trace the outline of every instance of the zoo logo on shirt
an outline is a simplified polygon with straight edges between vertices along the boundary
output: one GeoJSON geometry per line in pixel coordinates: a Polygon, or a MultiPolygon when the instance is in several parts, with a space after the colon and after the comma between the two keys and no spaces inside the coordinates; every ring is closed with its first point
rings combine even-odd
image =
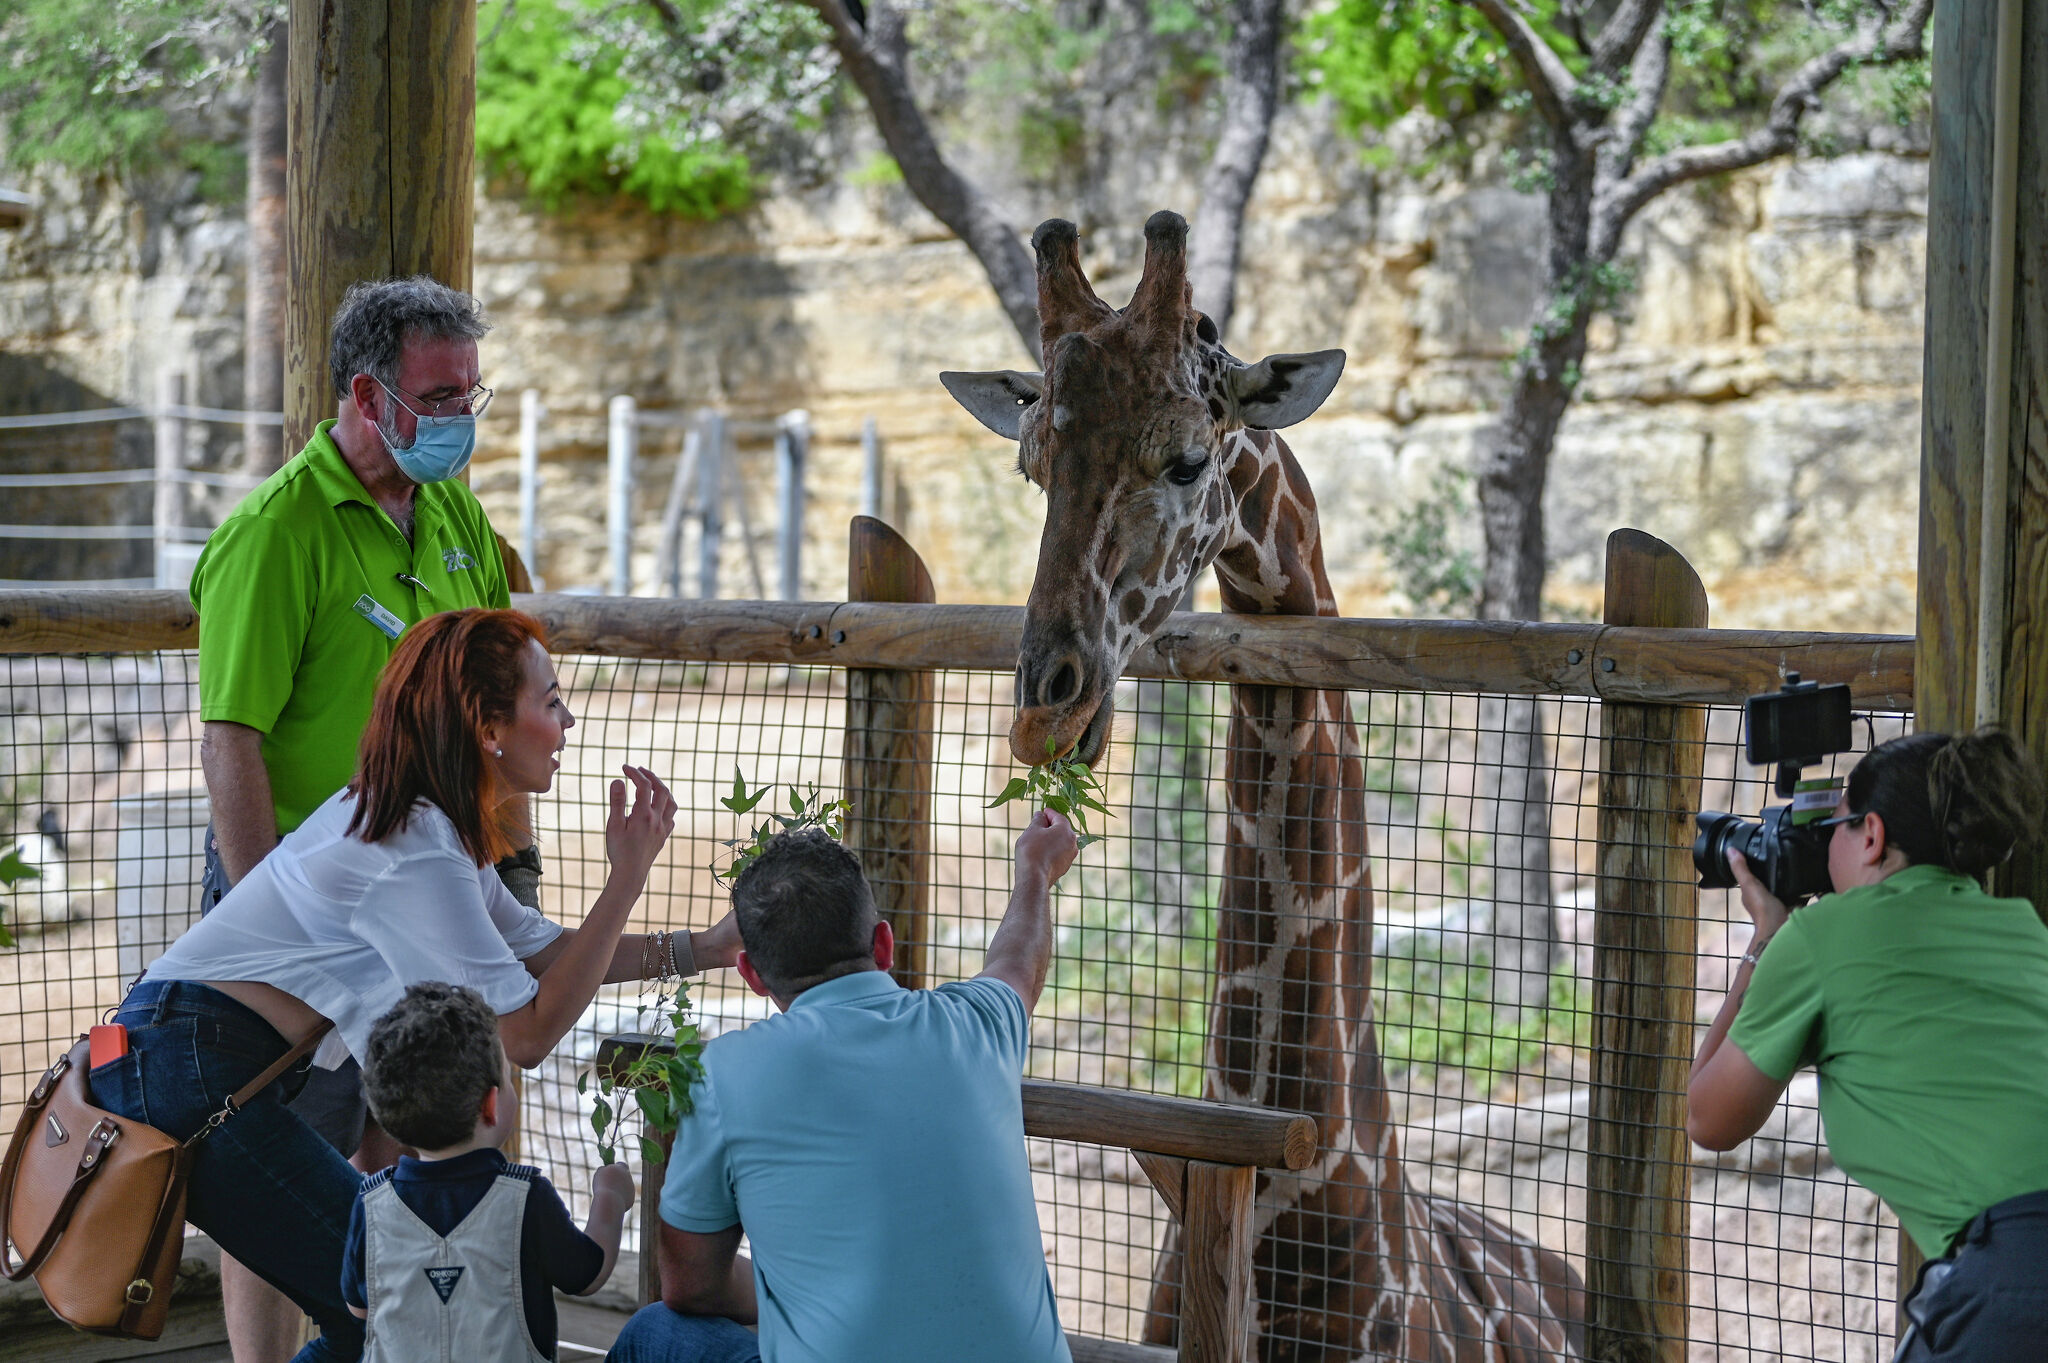
{"type": "Polygon", "coordinates": [[[442,555],[445,570],[451,573],[475,567],[475,562],[470,553],[464,548],[457,547],[443,550],[442,555]]]}

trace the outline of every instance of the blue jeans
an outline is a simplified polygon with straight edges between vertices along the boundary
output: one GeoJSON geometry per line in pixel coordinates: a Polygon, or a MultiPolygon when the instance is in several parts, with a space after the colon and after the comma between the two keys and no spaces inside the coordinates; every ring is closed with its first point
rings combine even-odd
{"type": "MultiPolygon", "coordinates": [[[[231,1255],[280,1289],[319,1324],[323,1335],[301,1350],[295,1363],[353,1363],[364,1351],[364,1325],[348,1309],[339,1291],[344,1240],[362,1176],[284,1104],[286,1095],[303,1077],[291,1072],[266,1088],[196,1147],[186,1217],[231,1255]]],[[[181,1139],[194,1135],[230,1095],[278,1059],[290,1045],[256,1013],[214,989],[196,983],[143,981],[131,991],[114,1018],[128,1029],[130,1054],[90,1072],[91,1091],[100,1106],[181,1139]]]]}
{"type": "Polygon", "coordinates": [[[606,1363],[760,1363],[759,1338],[748,1328],[725,1318],[682,1315],[658,1301],[638,1311],[620,1333],[606,1358],[606,1363]]]}

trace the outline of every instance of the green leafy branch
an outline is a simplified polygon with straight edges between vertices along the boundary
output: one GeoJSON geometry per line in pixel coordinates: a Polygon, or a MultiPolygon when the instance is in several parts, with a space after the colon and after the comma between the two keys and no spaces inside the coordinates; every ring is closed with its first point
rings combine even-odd
{"type": "MultiPolygon", "coordinates": [[[[652,1001],[641,1003],[640,1016],[655,1013],[655,1040],[624,1065],[614,1066],[602,1079],[593,1100],[590,1120],[603,1164],[614,1163],[628,1096],[654,1135],[641,1137],[640,1151],[645,1162],[658,1163],[664,1159],[656,1136],[672,1135],[694,1110],[693,1087],[704,1077],[701,1030],[694,1021],[687,981],[677,981],[673,997],[658,989],[652,1001]],[[672,1050],[660,1046],[664,1026],[673,1042],[672,1050]]],[[[721,842],[732,854],[723,865],[716,861],[707,869],[728,889],[776,835],[815,826],[835,839],[843,839],[845,817],[853,807],[846,799],[828,800],[815,784],[800,790],[792,784],[788,791],[788,813],[768,813],[747,836],[721,842]]],[[[752,789],[736,765],[732,790],[718,802],[729,812],[743,818],[753,813],[773,788],[772,784],[752,789]]],[[[589,1095],[594,1072],[587,1070],[578,1077],[578,1095],[589,1095]]]]}
{"type": "MultiPolygon", "coordinates": [[[[17,850],[9,849],[4,855],[0,855],[0,889],[10,889],[20,881],[39,878],[40,872],[23,861],[17,850]]],[[[6,927],[4,922],[0,922],[0,947],[10,947],[15,945],[15,939],[6,927]]]]}
{"type": "MultiPolygon", "coordinates": [[[[701,1057],[704,1046],[698,1026],[693,1021],[688,982],[678,980],[673,997],[658,991],[653,1002],[641,1004],[642,1016],[652,1009],[658,1018],[656,1037],[663,1022],[671,1030],[672,1050],[664,1050],[651,1043],[623,1066],[612,1067],[594,1098],[590,1121],[603,1165],[615,1163],[627,1093],[655,1135],[672,1135],[694,1108],[693,1087],[705,1076],[701,1057]]],[[[664,1160],[661,1146],[654,1136],[641,1136],[640,1151],[645,1164],[658,1164],[664,1160]]],[[[578,1095],[588,1094],[594,1071],[588,1070],[578,1076],[578,1095]]]]}
{"type": "MultiPolygon", "coordinates": [[[[709,868],[716,879],[729,888],[777,835],[808,827],[817,827],[836,840],[843,840],[844,818],[852,809],[850,800],[827,800],[815,783],[800,792],[794,784],[788,788],[788,814],[774,813],[755,825],[749,836],[724,841],[720,845],[731,850],[731,860],[722,867],[715,861],[709,868]]],[[[720,804],[735,815],[750,815],[773,788],[772,783],[750,791],[741,770],[735,765],[733,793],[720,799],[720,804]]]]}
{"type": "Polygon", "coordinates": [[[1112,811],[1099,799],[1107,793],[1093,770],[1083,761],[1058,758],[1053,740],[1047,739],[1047,763],[1030,768],[1025,775],[1011,779],[1004,788],[985,808],[994,808],[1021,799],[1058,813],[1067,818],[1078,834],[1078,846],[1084,849],[1102,838],[1088,828],[1088,810],[1113,818],[1112,811]]]}

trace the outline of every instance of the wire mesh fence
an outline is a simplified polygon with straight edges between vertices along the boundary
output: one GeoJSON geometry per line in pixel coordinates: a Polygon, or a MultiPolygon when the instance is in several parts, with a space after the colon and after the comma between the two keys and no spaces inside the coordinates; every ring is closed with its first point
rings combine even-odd
{"type": "MultiPolygon", "coordinates": [[[[1410,1185],[1486,1213],[1585,1269],[1587,1116],[1591,1064],[1601,702],[1418,691],[1352,691],[1347,698],[1361,747],[1374,914],[1370,951],[1333,952],[1326,966],[1344,980],[1371,980],[1377,1045],[1410,1185]],[[1547,870],[1532,879],[1508,731],[1541,721],[1547,870]],[[1495,903],[1509,843],[1516,885],[1547,887],[1549,906],[1495,903]]],[[[32,1078],[193,918],[205,813],[193,655],[7,657],[11,711],[0,734],[0,831],[46,874],[0,898],[0,918],[21,940],[0,956],[0,1100],[12,1108],[32,1078]]],[[[1214,999],[1213,965],[1228,816],[1222,782],[1231,690],[1215,683],[1124,681],[1116,737],[1102,766],[1115,814],[1060,888],[1054,971],[1034,1021],[1034,1076],[1189,1096],[1202,1093],[1214,999]]],[[[827,667],[566,656],[557,660],[578,721],[555,788],[535,810],[546,863],[543,911],[574,924],[603,884],[605,785],[625,761],[667,773],[684,812],[638,911],[636,929],[706,927],[726,909],[713,869],[744,829],[716,803],[739,772],[753,786],[841,788],[847,673],[827,667]]],[[[1895,1296],[1896,1224],[1828,1160],[1808,1074],[1758,1138],[1723,1156],[1693,1152],[1688,1345],[1694,1358],[1860,1360],[1887,1355],[1895,1296]]],[[[934,981],[971,976],[1009,897],[1011,840],[1031,811],[988,803],[1013,774],[1008,677],[947,670],[935,686],[928,961],[934,981]]],[[[1143,1173],[1125,1152],[1035,1139],[1030,1152],[1052,1280],[1069,1330],[1139,1339],[1168,1217],[1143,1173]]],[[[525,1088],[524,1150],[579,1205],[598,1155],[576,1079],[604,1036],[645,1026],[643,995],[620,987],[606,992],[525,1088]]],[[[1740,762],[1740,710],[1712,709],[1705,731],[1703,806],[1753,814],[1771,799],[1768,776],[1740,762]]],[[[1711,1018],[1750,930],[1730,894],[1700,893],[1694,1011],[1711,1018]]],[[[735,978],[714,977],[693,992],[708,1033],[746,1026],[769,1009],[735,978]]],[[[1857,726],[1859,750],[1902,730],[1906,717],[1882,713],[1857,726]]],[[[1296,1052],[1282,1064],[1339,1072],[1339,1057],[1296,1052]]],[[[903,1197],[916,1199],[916,1171],[903,1170],[903,1197]]]]}

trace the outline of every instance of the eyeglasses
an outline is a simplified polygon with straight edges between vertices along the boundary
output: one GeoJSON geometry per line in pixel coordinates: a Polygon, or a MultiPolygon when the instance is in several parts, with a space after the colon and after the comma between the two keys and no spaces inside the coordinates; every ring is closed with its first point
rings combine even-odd
{"type": "Polygon", "coordinates": [[[395,390],[371,375],[374,381],[416,417],[437,426],[445,425],[462,416],[482,417],[493,399],[494,390],[480,383],[464,393],[433,401],[409,393],[402,389],[395,390]],[[422,412],[402,402],[407,396],[427,409],[422,412]]]}
{"type": "Polygon", "coordinates": [[[1836,826],[1859,823],[1866,818],[1869,811],[1861,813],[1852,813],[1832,816],[1814,821],[1808,826],[1818,828],[1832,828],[1836,826]]]}

